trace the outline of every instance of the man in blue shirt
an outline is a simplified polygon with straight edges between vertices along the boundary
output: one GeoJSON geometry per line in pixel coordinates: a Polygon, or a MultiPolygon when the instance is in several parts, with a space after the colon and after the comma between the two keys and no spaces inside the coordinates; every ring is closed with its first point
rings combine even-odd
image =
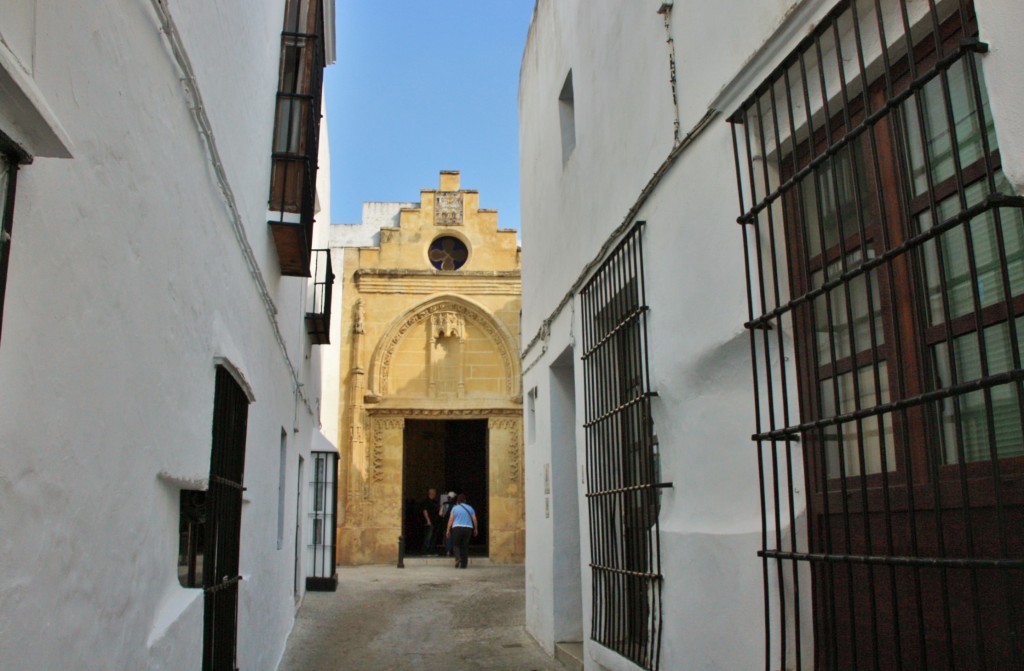
{"type": "Polygon", "coordinates": [[[446,537],[450,536],[453,541],[456,560],[455,564],[456,568],[468,568],[468,546],[470,538],[478,535],[478,524],[475,510],[467,504],[465,494],[460,493],[457,497],[456,504],[451,510],[448,520],[448,526],[446,532],[446,537]]]}

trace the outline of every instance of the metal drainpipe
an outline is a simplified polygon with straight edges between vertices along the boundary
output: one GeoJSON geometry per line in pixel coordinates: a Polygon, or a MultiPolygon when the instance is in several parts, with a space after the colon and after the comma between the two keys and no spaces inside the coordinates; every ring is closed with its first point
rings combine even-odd
{"type": "Polygon", "coordinates": [[[678,146],[681,141],[681,131],[680,114],[678,100],[676,66],[676,61],[674,45],[671,29],[671,16],[673,5],[672,0],[665,0],[661,5],[658,11],[663,17],[666,31],[669,54],[670,80],[674,111],[673,130],[674,146],[678,146]]]}

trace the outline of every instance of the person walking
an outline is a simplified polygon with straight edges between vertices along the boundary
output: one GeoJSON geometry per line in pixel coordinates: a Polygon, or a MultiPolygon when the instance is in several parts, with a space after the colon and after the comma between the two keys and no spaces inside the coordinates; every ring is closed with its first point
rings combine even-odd
{"type": "Polygon", "coordinates": [[[456,558],[455,567],[465,569],[468,565],[468,546],[470,538],[478,536],[478,524],[475,510],[467,503],[465,494],[460,493],[457,497],[456,504],[451,510],[448,521],[446,536],[452,538],[456,558]]]}
{"type": "MultiPolygon", "coordinates": [[[[441,495],[441,509],[440,513],[441,519],[441,526],[447,531],[449,516],[452,508],[456,502],[456,494],[453,490],[441,495]]],[[[445,533],[443,541],[444,543],[444,555],[449,557],[453,556],[453,546],[451,536],[445,533]]]]}
{"type": "Polygon", "coordinates": [[[420,508],[421,513],[424,519],[424,535],[422,549],[422,555],[428,555],[436,553],[435,542],[435,529],[439,530],[439,504],[436,489],[430,488],[426,499],[421,503],[420,508]]]}

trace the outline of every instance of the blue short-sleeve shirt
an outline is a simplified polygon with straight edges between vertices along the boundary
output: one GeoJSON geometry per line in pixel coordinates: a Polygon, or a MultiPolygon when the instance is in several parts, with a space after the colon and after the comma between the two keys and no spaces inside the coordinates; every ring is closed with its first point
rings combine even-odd
{"type": "Polygon", "coordinates": [[[452,527],[466,527],[473,528],[472,516],[476,514],[474,510],[469,504],[462,503],[454,506],[450,512],[453,517],[452,527]]]}

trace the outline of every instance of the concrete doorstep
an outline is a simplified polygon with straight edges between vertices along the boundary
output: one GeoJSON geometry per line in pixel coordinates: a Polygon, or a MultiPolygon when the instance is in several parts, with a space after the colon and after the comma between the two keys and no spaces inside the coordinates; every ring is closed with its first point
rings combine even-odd
{"type": "Polygon", "coordinates": [[[525,630],[524,597],[524,568],[520,565],[495,565],[483,558],[471,558],[468,570],[455,570],[453,558],[407,558],[405,570],[390,566],[340,567],[338,591],[306,593],[279,669],[285,671],[562,671],[566,668],[545,653],[525,630]]]}
{"type": "Polygon", "coordinates": [[[582,642],[559,642],[555,644],[555,659],[561,663],[564,667],[570,671],[583,671],[584,667],[583,657],[584,651],[582,642]]]}

